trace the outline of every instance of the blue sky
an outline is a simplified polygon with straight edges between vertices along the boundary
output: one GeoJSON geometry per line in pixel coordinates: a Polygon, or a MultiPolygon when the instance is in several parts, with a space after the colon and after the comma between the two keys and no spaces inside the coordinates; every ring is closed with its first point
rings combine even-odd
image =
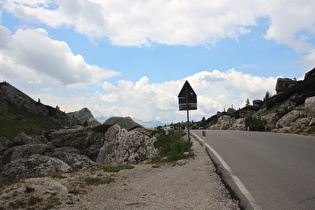
{"type": "Polygon", "coordinates": [[[148,1],[138,0],[131,1],[125,0],[69,0],[65,1],[57,0],[0,0],[0,79],[8,82],[25,92],[35,99],[40,98],[43,103],[53,106],[57,105],[66,112],[75,111],[85,107],[89,108],[96,117],[126,116],[145,121],[159,121],[165,123],[181,121],[185,120],[185,113],[178,111],[177,95],[187,79],[198,95],[198,110],[191,113],[193,120],[200,120],[203,116],[208,117],[233,105],[234,108],[243,107],[246,99],[261,99],[267,90],[273,94],[277,77],[285,77],[302,79],[305,73],[314,67],[315,55],[315,16],[312,10],[315,6],[315,2],[311,0],[296,1],[292,0],[282,1],[241,0],[236,2],[231,0],[197,0],[193,2],[188,0],[152,0],[148,1]]]}

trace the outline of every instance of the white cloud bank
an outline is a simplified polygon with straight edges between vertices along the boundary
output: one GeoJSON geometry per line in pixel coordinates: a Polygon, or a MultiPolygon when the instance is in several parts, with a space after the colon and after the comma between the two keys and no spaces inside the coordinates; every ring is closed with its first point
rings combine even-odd
{"type": "Polygon", "coordinates": [[[315,14],[313,10],[315,6],[315,1],[311,0],[237,0],[152,0],[148,1],[138,0],[66,0],[34,0],[30,1],[22,0],[2,0],[2,7],[19,18],[26,21],[38,21],[54,28],[65,27],[73,27],[77,32],[85,35],[91,39],[107,37],[113,45],[130,46],[149,46],[153,44],[180,45],[203,45],[214,44],[224,38],[238,39],[243,34],[250,33],[250,27],[257,24],[256,20],[261,17],[269,19],[270,25],[264,35],[265,39],[274,39],[277,43],[287,45],[299,53],[307,53],[303,61],[307,69],[312,68],[315,62],[314,58],[315,14]]]}
{"type": "Polygon", "coordinates": [[[300,42],[305,44],[305,37],[296,37],[295,34],[301,30],[305,30],[314,35],[314,26],[315,14],[311,11],[315,6],[314,0],[303,0],[299,1],[291,0],[280,0],[276,1],[270,0],[241,0],[237,1],[231,0],[196,0],[193,2],[189,0],[152,0],[148,1],[138,0],[110,0],[106,1],[100,0],[35,0],[31,1],[19,0],[3,0],[3,6],[5,9],[21,19],[30,21],[34,20],[38,20],[52,27],[73,26],[75,30],[92,38],[96,38],[104,36],[109,37],[113,43],[120,45],[141,45],[153,42],[165,44],[177,44],[190,45],[203,44],[217,41],[218,39],[227,37],[234,38],[241,34],[250,32],[247,26],[255,26],[257,17],[268,17],[271,23],[266,35],[267,38],[272,38],[282,43],[290,44],[293,46],[300,42]]]}
{"type": "Polygon", "coordinates": [[[86,63],[81,55],[74,55],[66,42],[51,39],[45,29],[20,29],[12,35],[8,29],[0,25],[0,76],[3,80],[7,79],[16,83],[32,83],[44,88],[54,88],[62,86],[75,87],[84,87],[95,83],[104,79],[107,79],[120,74],[117,72],[86,63]]]}
{"type": "Polygon", "coordinates": [[[95,116],[128,116],[146,121],[176,122],[185,120],[186,112],[178,111],[178,95],[185,81],[188,80],[198,96],[198,110],[191,112],[192,119],[199,120],[203,117],[210,117],[218,111],[222,111],[232,106],[236,109],[244,107],[247,97],[251,100],[258,99],[262,99],[267,91],[274,93],[275,86],[277,78],[271,77],[267,78],[254,76],[236,71],[234,68],[225,72],[216,70],[212,71],[203,71],[182,80],[159,83],[150,83],[149,78],[144,76],[134,83],[130,81],[120,80],[116,86],[107,82],[103,82],[103,90],[96,91],[90,96],[68,99],[62,98],[58,98],[44,94],[34,96],[42,99],[42,103],[48,102],[59,101],[58,105],[62,110],[71,111],[79,110],[83,107],[88,107],[95,116]]]}

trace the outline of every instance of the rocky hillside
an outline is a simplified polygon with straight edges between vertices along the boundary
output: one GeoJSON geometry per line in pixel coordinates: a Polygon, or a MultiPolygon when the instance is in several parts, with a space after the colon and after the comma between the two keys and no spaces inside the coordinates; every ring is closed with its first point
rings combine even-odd
{"type": "Polygon", "coordinates": [[[50,106],[42,104],[40,100],[36,101],[21,91],[6,82],[1,82],[0,87],[0,135],[9,139],[13,140],[20,131],[23,131],[28,134],[39,134],[45,130],[49,130],[53,128],[69,127],[80,124],[77,120],[67,115],[58,108],[59,107],[54,108],[50,106]]]}
{"type": "Polygon", "coordinates": [[[129,130],[139,127],[143,127],[142,126],[134,121],[129,117],[112,117],[108,119],[103,123],[106,125],[112,125],[117,124],[121,126],[121,127],[126,129],[129,130]]]}
{"type": "Polygon", "coordinates": [[[235,130],[243,130],[266,131],[293,133],[309,135],[313,135],[315,132],[315,68],[306,74],[305,75],[304,80],[298,81],[286,78],[279,78],[275,87],[277,94],[272,96],[267,92],[263,99],[264,100],[254,100],[251,106],[249,103],[245,108],[237,110],[230,108],[225,112],[220,112],[206,120],[201,121],[194,126],[197,127],[201,126],[210,129],[235,130]]]}
{"type": "Polygon", "coordinates": [[[84,108],[78,111],[68,113],[66,114],[78,120],[82,125],[87,126],[93,125],[97,125],[102,124],[97,120],[95,119],[91,112],[88,108],[84,108]]]}

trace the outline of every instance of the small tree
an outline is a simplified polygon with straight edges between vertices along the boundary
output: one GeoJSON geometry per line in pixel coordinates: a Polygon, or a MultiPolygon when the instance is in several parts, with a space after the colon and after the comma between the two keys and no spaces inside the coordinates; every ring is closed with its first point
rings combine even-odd
{"type": "Polygon", "coordinates": [[[271,95],[270,95],[269,91],[267,91],[263,100],[266,107],[269,108],[271,95]]]}

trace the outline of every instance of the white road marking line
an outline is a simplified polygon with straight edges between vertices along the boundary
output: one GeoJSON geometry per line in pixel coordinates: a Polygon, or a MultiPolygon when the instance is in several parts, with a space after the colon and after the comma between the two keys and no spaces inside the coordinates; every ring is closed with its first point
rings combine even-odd
{"type": "MultiPolygon", "coordinates": [[[[213,153],[220,162],[225,169],[230,175],[235,183],[239,189],[244,195],[247,199],[254,210],[263,210],[245,186],[241,181],[234,173],[232,170],[219,154],[208,144],[206,142],[206,147],[213,153]]],[[[201,143],[203,143],[202,142],[201,138],[197,135],[195,133],[191,132],[197,140],[201,143]]]]}

